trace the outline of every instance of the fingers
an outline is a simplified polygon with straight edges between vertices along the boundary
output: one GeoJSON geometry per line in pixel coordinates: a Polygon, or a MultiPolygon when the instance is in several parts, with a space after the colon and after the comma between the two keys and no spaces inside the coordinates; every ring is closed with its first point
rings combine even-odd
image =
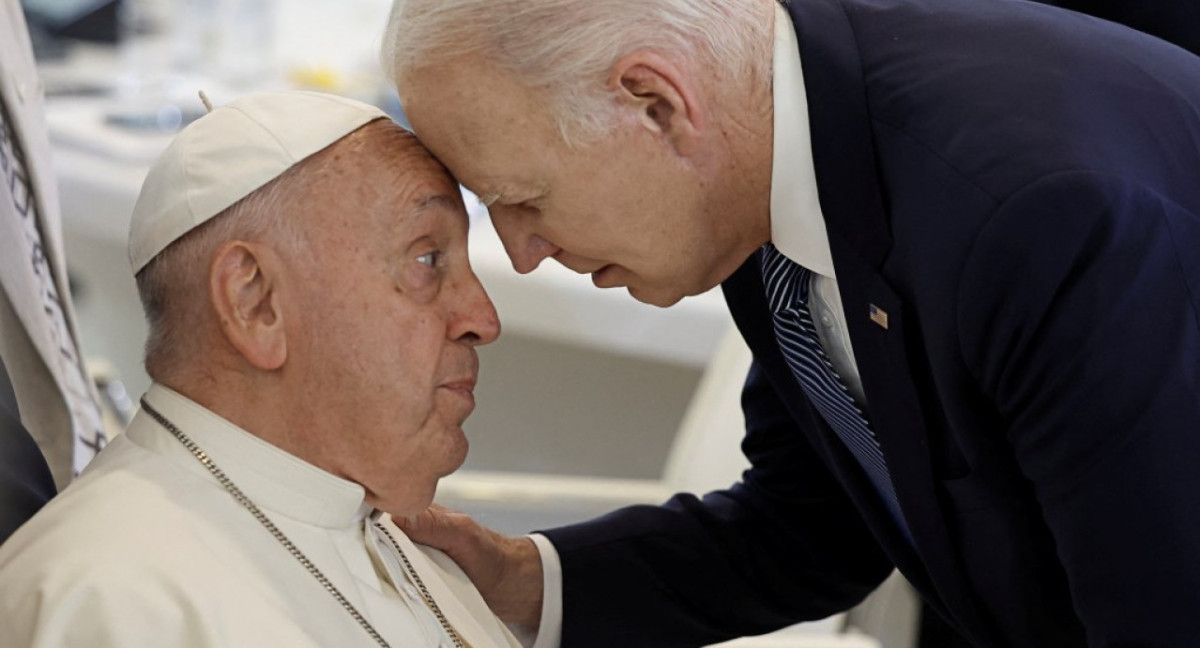
{"type": "Polygon", "coordinates": [[[410,518],[395,517],[394,522],[415,542],[439,549],[449,555],[465,572],[490,606],[503,620],[536,630],[540,618],[542,601],[542,572],[541,559],[535,544],[529,539],[508,537],[481,526],[466,514],[434,503],[417,516],[410,518]]]}
{"type": "Polygon", "coordinates": [[[473,567],[488,550],[485,545],[488,534],[499,536],[480,526],[466,514],[437,504],[432,504],[429,508],[413,518],[394,518],[394,522],[415,542],[439,549],[447,553],[474,578],[466,562],[473,567]]]}

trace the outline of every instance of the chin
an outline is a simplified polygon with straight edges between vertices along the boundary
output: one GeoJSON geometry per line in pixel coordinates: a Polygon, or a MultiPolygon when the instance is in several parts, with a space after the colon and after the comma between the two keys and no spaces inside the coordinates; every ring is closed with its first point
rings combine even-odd
{"type": "Polygon", "coordinates": [[[627,291],[637,301],[662,308],[666,308],[672,306],[677,303],[686,295],[672,291],[646,291],[634,286],[628,286],[627,291]]]}
{"type": "Polygon", "coordinates": [[[439,476],[443,477],[452,473],[462,466],[468,454],[470,445],[469,441],[460,424],[448,432],[453,436],[453,442],[447,450],[447,462],[448,470],[439,476]]]}

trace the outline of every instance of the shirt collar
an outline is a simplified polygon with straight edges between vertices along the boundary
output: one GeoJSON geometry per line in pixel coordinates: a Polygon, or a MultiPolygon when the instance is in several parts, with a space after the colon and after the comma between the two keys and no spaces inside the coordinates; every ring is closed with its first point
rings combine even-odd
{"type": "MultiPolygon", "coordinates": [[[[253,435],[182,395],[161,384],[153,383],[146,395],[147,402],[193,441],[249,499],[262,509],[277,512],[298,521],[328,528],[348,528],[359,524],[373,509],[365,500],[365,491],[361,486],[320,469],[253,435]]],[[[139,411],[127,432],[133,441],[184,465],[187,469],[211,477],[207,469],[165,429],[143,411],[139,411]]]]}
{"type": "Polygon", "coordinates": [[[774,125],[771,194],[771,241],[783,255],[818,274],[834,279],[834,269],[824,217],[820,207],[811,145],[808,108],[797,38],[790,16],[783,7],[775,3],[773,70],[774,125]]]}

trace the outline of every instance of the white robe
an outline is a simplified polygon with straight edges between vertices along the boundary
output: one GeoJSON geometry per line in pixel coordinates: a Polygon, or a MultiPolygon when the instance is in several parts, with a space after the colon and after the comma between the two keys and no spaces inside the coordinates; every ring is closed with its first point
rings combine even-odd
{"type": "MultiPolygon", "coordinates": [[[[142,411],[127,431],[106,448],[85,473],[0,548],[0,642],[5,648],[108,647],[365,647],[379,645],[288,551],[236,500],[180,442],[142,411]]],[[[452,645],[406,576],[390,543],[374,527],[362,487],[321,470],[249,434],[162,385],[149,390],[146,400],[192,439],[310,560],[393,647],[452,645]]],[[[520,644],[488,608],[464,574],[443,553],[415,545],[383,515],[381,521],[397,541],[454,629],[473,648],[517,648],[520,644]]]]}

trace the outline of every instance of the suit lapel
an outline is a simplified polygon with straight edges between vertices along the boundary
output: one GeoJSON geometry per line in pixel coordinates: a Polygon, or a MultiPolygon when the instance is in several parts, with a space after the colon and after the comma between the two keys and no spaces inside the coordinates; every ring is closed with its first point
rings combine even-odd
{"type": "MultiPolygon", "coordinates": [[[[789,10],[796,26],[809,101],[813,155],[820,201],[825,216],[836,273],[855,356],[868,402],[868,409],[900,503],[921,558],[917,558],[908,547],[891,546],[901,568],[921,588],[921,575],[928,572],[941,599],[954,602],[953,613],[962,617],[963,627],[988,627],[963,575],[959,556],[950,539],[939,504],[921,403],[908,356],[906,312],[901,298],[878,271],[892,248],[892,235],[880,185],[864,77],[846,7],[834,0],[816,0],[791,4],[789,10]],[[901,563],[911,558],[925,567],[912,573],[901,563]]],[[[859,478],[854,490],[870,488],[864,476],[859,478]]],[[[878,504],[871,517],[886,515],[878,504]]],[[[851,457],[844,450],[841,462],[851,457]]]]}
{"type": "MultiPolygon", "coordinates": [[[[867,399],[866,409],[883,453],[896,494],[922,560],[916,556],[942,588],[947,573],[939,573],[943,565],[952,564],[953,583],[959,581],[957,563],[943,520],[937,500],[923,414],[915,386],[905,343],[906,325],[903,301],[881,277],[861,264],[847,262],[848,250],[831,238],[839,285],[856,362],[867,399]]],[[[953,592],[941,592],[947,599],[953,592]]]]}
{"type": "Polygon", "coordinates": [[[960,618],[963,628],[987,628],[992,624],[983,615],[965,577],[960,554],[950,538],[938,495],[925,421],[906,342],[908,324],[903,301],[880,275],[860,265],[844,262],[846,251],[839,255],[839,245],[834,244],[834,257],[850,335],[867,402],[866,408],[884,456],[898,500],[913,537],[916,553],[909,547],[893,544],[892,552],[899,557],[897,564],[919,590],[935,591],[943,601],[952,602],[944,611],[960,618]],[[905,568],[909,559],[921,567],[915,571],[905,568]]]}
{"type": "MultiPolygon", "coordinates": [[[[870,528],[894,562],[918,588],[929,592],[932,584],[925,574],[926,567],[897,527],[859,462],[817,411],[795,378],[792,370],[779,348],[761,277],[761,268],[756,254],[722,286],[736,323],[758,361],[772,379],[777,392],[795,419],[801,423],[815,449],[823,456],[870,528]]],[[[885,460],[892,462],[885,449],[885,460]]]]}

